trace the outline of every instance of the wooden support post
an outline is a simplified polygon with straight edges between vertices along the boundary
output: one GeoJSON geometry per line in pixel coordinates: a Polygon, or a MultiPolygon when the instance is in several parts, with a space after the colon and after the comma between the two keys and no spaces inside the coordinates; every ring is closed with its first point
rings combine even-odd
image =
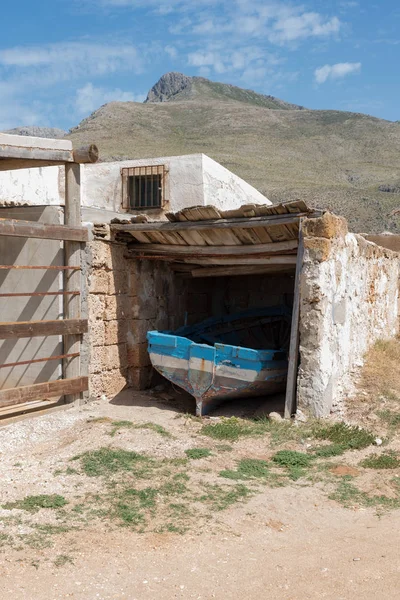
{"type": "MultiPolygon", "coordinates": [[[[75,163],[67,163],[65,166],[65,212],[64,219],[65,225],[74,226],[81,226],[81,204],[80,169],[80,165],[75,163]]],[[[71,267],[81,267],[81,243],[73,241],[65,241],[65,265],[71,267]]],[[[80,319],[81,313],[80,305],[81,301],[80,296],[69,296],[64,296],[64,319],[80,319]]],[[[68,379],[80,377],[80,356],[65,359],[63,363],[64,378],[68,379]]],[[[80,270],[65,271],[64,280],[65,291],[81,290],[81,274],[80,270]]],[[[64,335],[64,354],[74,354],[80,352],[80,334],[64,335]]],[[[65,401],[69,403],[77,401],[82,397],[80,393],[65,395],[65,401]]]]}
{"type": "Polygon", "coordinates": [[[289,353],[288,371],[284,415],[285,419],[289,419],[296,413],[297,380],[298,368],[299,340],[300,304],[300,279],[303,263],[304,251],[304,247],[302,229],[302,223],[300,220],[299,227],[299,241],[295,277],[294,298],[291,327],[291,331],[289,353]]]}

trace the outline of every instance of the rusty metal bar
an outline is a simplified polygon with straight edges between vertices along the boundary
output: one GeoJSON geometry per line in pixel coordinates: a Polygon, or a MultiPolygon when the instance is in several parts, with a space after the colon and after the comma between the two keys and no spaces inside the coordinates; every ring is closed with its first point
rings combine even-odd
{"type": "Polygon", "coordinates": [[[39,270],[46,270],[50,269],[55,270],[80,270],[81,268],[82,267],[74,266],[73,267],[67,266],[41,266],[21,265],[0,265],[0,269],[8,270],[9,269],[16,269],[39,270]]]}
{"type": "Polygon", "coordinates": [[[1,292],[0,297],[40,297],[46,296],[69,295],[78,295],[81,293],[78,291],[63,291],[61,292],[43,292],[21,293],[2,293],[1,292]]]}
{"type": "Polygon", "coordinates": [[[25,361],[21,361],[12,363],[0,364],[0,368],[20,366],[36,363],[67,358],[74,358],[80,355],[79,351],[78,353],[62,354],[62,355],[46,357],[45,358],[35,359],[25,361]]]}

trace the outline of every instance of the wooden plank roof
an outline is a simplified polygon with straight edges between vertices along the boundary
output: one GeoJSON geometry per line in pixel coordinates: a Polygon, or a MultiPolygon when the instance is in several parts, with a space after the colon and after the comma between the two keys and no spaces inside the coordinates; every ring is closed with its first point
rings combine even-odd
{"type": "Polygon", "coordinates": [[[142,252],[183,255],[193,250],[202,254],[232,254],[236,246],[237,254],[244,253],[244,247],[253,246],[254,254],[259,254],[270,250],[275,252],[295,249],[299,233],[299,224],[301,217],[319,216],[322,211],[309,208],[305,202],[299,200],[275,205],[246,205],[234,210],[222,211],[212,206],[205,206],[186,208],[176,213],[167,213],[168,221],[149,221],[146,215],[139,215],[128,221],[112,222],[111,230],[117,239],[130,241],[129,248],[132,252],[142,252]],[[272,249],[276,243],[276,250],[272,249]]]}

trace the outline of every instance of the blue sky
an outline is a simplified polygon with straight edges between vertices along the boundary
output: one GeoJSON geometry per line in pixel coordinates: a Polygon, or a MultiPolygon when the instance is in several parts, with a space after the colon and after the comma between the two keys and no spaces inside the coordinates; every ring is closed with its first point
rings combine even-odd
{"type": "Polygon", "coordinates": [[[143,101],[149,89],[163,73],[174,70],[248,88],[311,108],[350,110],[369,114],[390,120],[400,120],[400,3],[395,0],[370,1],[312,0],[308,2],[256,0],[39,0],[19,0],[3,4],[0,43],[0,130],[20,125],[37,125],[70,128],[104,103],[114,100],[143,101]]]}

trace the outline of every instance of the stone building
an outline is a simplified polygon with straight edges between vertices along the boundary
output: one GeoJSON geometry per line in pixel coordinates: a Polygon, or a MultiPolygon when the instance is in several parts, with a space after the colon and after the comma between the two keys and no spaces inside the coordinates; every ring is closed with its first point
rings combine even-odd
{"type": "MultiPolygon", "coordinates": [[[[90,235],[81,252],[81,289],[80,316],[88,320],[88,330],[82,333],[80,368],[88,377],[87,398],[105,395],[110,398],[127,386],[139,391],[152,385],[153,372],[147,351],[146,334],[149,329],[169,329],[240,309],[285,303],[293,307],[290,357],[286,403],[287,417],[299,406],[318,416],[326,416],[351,389],[353,373],[361,365],[366,351],[377,339],[392,337],[398,332],[399,254],[349,232],[343,218],[310,208],[300,201],[276,206],[240,178],[203,154],[196,155],[80,165],[82,223],[90,235]]],[[[64,223],[65,170],[58,166],[37,167],[0,172],[0,218],[50,224],[64,223]]],[[[62,337],[57,336],[0,342],[0,362],[10,366],[0,369],[0,405],[2,390],[63,378],[62,358],[40,363],[40,356],[62,356],[62,337]]],[[[64,265],[63,248],[59,241],[7,237],[0,234],[1,265],[64,265]]],[[[59,297],[21,298],[11,303],[7,296],[0,299],[3,323],[58,319],[64,310],[59,297]]],[[[1,271],[1,292],[51,292],[62,287],[62,271],[53,270],[37,279],[36,270],[30,270],[22,279],[19,269],[1,271]]]]}

